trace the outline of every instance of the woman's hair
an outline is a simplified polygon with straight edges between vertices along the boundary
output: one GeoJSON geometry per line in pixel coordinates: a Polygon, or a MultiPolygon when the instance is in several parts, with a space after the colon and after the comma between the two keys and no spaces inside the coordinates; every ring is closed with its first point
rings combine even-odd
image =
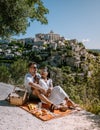
{"type": "Polygon", "coordinates": [[[50,78],[50,71],[48,71],[48,78],[50,78]]]}
{"type": "Polygon", "coordinates": [[[50,72],[47,66],[43,66],[39,69],[41,69],[45,72],[48,72],[48,76],[46,77],[50,78],[50,72]]]}
{"type": "Polygon", "coordinates": [[[29,62],[28,67],[29,68],[33,65],[38,65],[34,62],[29,62]]]}

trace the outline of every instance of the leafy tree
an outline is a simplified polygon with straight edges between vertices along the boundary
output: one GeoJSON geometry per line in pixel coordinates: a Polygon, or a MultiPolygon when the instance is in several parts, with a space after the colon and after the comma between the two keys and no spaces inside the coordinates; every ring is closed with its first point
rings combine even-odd
{"type": "Polygon", "coordinates": [[[53,80],[54,87],[56,85],[61,85],[62,87],[63,83],[63,74],[60,68],[56,67],[50,67],[49,65],[50,76],[53,80]]]}
{"type": "Polygon", "coordinates": [[[22,84],[23,82],[24,77],[26,72],[27,72],[27,62],[21,59],[20,59],[16,61],[11,65],[10,69],[11,77],[12,79],[14,84],[22,84]]]}
{"type": "Polygon", "coordinates": [[[82,42],[80,42],[78,43],[80,47],[84,47],[85,49],[85,47],[82,42]]]}
{"type": "Polygon", "coordinates": [[[68,43],[68,39],[67,41],[66,39],[64,43],[67,45],[68,45],[69,41],[68,43]]]}
{"type": "Polygon", "coordinates": [[[48,9],[44,7],[42,0],[0,0],[0,37],[8,37],[12,35],[16,35],[17,34],[22,33],[24,34],[26,30],[26,28],[30,25],[30,21],[34,22],[32,21],[36,20],[39,21],[43,24],[47,24],[48,23],[47,19],[45,15],[46,14],[48,13],[48,9]]]}
{"type": "Polygon", "coordinates": [[[8,83],[10,76],[10,74],[7,67],[3,65],[1,65],[0,68],[0,82],[3,82],[8,83]]]}
{"type": "Polygon", "coordinates": [[[41,55],[37,55],[34,57],[33,58],[36,63],[38,63],[42,61],[42,59],[41,55]]]}
{"type": "Polygon", "coordinates": [[[69,73],[67,74],[71,73],[71,67],[69,66],[64,66],[63,65],[62,70],[64,73],[69,73]]]}

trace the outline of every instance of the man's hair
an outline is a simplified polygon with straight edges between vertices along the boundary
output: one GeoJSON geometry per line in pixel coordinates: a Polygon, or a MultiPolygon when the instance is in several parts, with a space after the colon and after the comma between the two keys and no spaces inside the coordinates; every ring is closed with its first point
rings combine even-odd
{"type": "Polygon", "coordinates": [[[29,62],[28,67],[29,68],[33,65],[37,65],[36,62],[29,62]]]}

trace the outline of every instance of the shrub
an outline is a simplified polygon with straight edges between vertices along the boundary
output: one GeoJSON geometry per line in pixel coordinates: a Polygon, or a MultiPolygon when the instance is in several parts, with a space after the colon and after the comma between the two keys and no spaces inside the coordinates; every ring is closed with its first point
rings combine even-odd
{"type": "Polygon", "coordinates": [[[7,67],[3,65],[1,66],[0,67],[0,82],[3,82],[8,83],[10,78],[10,74],[7,67]]]}
{"type": "Polygon", "coordinates": [[[13,80],[14,84],[18,84],[16,85],[20,84],[23,84],[25,74],[27,70],[27,61],[25,61],[21,59],[20,59],[16,61],[11,65],[10,69],[11,77],[13,80]]]}

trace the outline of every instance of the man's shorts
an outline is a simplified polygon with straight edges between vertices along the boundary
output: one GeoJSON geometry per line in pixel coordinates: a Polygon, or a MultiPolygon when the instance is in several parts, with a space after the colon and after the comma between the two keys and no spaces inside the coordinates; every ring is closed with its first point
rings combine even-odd
{"type": "Polygon", "coordinates": [[[35,95],[32,94],[32,92],[29,96],[29,101],[39,101],[40,103],[40,99],[35,95]]]}

